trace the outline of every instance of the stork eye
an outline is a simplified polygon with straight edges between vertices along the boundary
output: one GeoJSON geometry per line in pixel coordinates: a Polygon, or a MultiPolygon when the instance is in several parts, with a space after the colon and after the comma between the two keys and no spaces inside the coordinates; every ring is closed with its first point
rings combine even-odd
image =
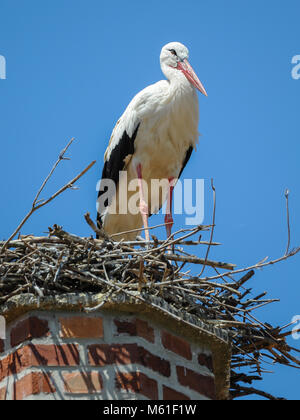
{"type": "Polygon", "coordinates": [[[177,54],[175,50],[174,49],[170,49],[172,50],[168,50],[174,55],[177,56],[177,54]]]}

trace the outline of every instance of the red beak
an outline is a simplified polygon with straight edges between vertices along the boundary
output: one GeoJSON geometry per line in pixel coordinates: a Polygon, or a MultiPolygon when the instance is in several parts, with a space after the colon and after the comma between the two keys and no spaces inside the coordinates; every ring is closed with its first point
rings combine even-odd
{"type": "Polygon", "coordinates": [[[204,87],[194,71],[192,67],[189,63],[187,59],[186,59],[181,62],[178,62],[178,64],[177,68],[183,72],[183,73],[190,82],[194,86],[202,93],[206,96],[208,96],[206,91],[204,87]]]}

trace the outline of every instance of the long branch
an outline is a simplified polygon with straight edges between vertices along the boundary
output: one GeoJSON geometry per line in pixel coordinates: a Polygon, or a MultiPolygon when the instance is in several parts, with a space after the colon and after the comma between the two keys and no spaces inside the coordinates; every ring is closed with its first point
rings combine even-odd
{"type": "Polygon", "coordinates": [[[75,138],[72,138],[66,146],[59,155],[58,159],[52,168],[50,172],[46,178],[45,179],[37,193],[32,205],[32,207],[35,207],[41,194],[45,187],[48,182],[49,181],[60,162],[64,160],[69,160],[69,158],[67,158],[66,159],[65,154],[73,142],[74,142],[75,138]]]}
{"type": "MultiPolygon", "coordinates": [[[[19,232],[24,225],[33,214],[38,210],[48,204],[52,201],[58,196],[68,189],[73,187],[76,182],[87,172],[92,168],[96,162],[96,161],[91,162],[84,170],[49,198],[47,200],[43,200],[40,204],[37,204],[37,200],[49,179],[52,175],[59,162],[63,159],[62,155],[61,153],[58,160],[47,177],[35,198],[31,209],[20,223],[18,226],[1,248],[0,254],[4,252],[7,247],[9,243],[19,232]]],[[[70,145],[72,141],[71,140],[65,149],[64,148],[64,153],[70,145]]]]}

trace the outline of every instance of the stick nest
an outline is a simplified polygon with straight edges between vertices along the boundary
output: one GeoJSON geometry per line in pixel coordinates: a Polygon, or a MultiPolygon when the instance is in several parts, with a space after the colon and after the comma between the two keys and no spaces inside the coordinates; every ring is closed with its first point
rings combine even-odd
{"type": "MultiPolygon", "coordinates": [[[[145,295],[158,296],[164,299],[169,305],[198,317],[206,323],[227,331],[232,345],[231,399],[256,394],[269,399],[278,399],[265,392],[252,387],[253,382],[262,380],[267,366],[271,364],[279,364],[299,368],[300,362],[293,354],[297,350],[288,345],[286,339],[292,332],[282,332],[286,327],[275,327],[260,321],[253,314],[255,310],[276,301],[266,298],[266,292],[254,297],[248,285],[256,270],[288,258],[299,252],[298,248],[273,261],[264,260],[251,267],[236,269],[234,264],[208,260],[208,251],[203,259],[186,252],[188,246],[207,247],[207,252],[211,247],[221,245],[215,242],[202,240],[202,232],[212,232],[213,226],[199,226],[193,229],[186,229],[175,233],[166,241],[159,241],[154,235],[150,244],[139,240],[132,242],[114,242],[106,237],[98,240],[71,235],[56,225],[49,230],[49,237],[22,236],[2,247],[0,255],[0,304],[4,303],[14,296],[24,293],[32,293],[38,296],[55,296],[67,293],[105,294],[105,300],[96,308],[86,308],[86,311],[96,311],[114,294],[123,293],[142,300],[145,295]],[[203,276],[206,269],[210,273],[203,276]],[[192,239],[196,234],[197,240],[192,239]]],[[[89,215],[85,218],[90,222],[89,215]]]]}

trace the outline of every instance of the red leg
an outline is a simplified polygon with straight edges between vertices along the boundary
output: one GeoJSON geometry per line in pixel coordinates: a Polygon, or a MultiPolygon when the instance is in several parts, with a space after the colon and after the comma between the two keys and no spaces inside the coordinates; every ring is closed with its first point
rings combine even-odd
{"type": "Polygon", "coordinates": [[[167,237],[168,239],[171,235],[172,229],[174,222],[172,215],[172,204],[173,196],[174,186],[172,183],[174,179],[175,178],[170,178],[169,181],[169,187],[167,201],[167,205],[165,218],[166,228],[167,237]]]}
{"type": "Polygon", "coordinates": [[[139,164],[136,169],[137,170],[140,199],[140,203],[139,205],[145,231],[145,235],[146,241],[150,241],[149,228],[148,220],[149,214],[148,204],[146,203],[144,195],[142,179],[142,166],[143,165],[139,164]]]}

